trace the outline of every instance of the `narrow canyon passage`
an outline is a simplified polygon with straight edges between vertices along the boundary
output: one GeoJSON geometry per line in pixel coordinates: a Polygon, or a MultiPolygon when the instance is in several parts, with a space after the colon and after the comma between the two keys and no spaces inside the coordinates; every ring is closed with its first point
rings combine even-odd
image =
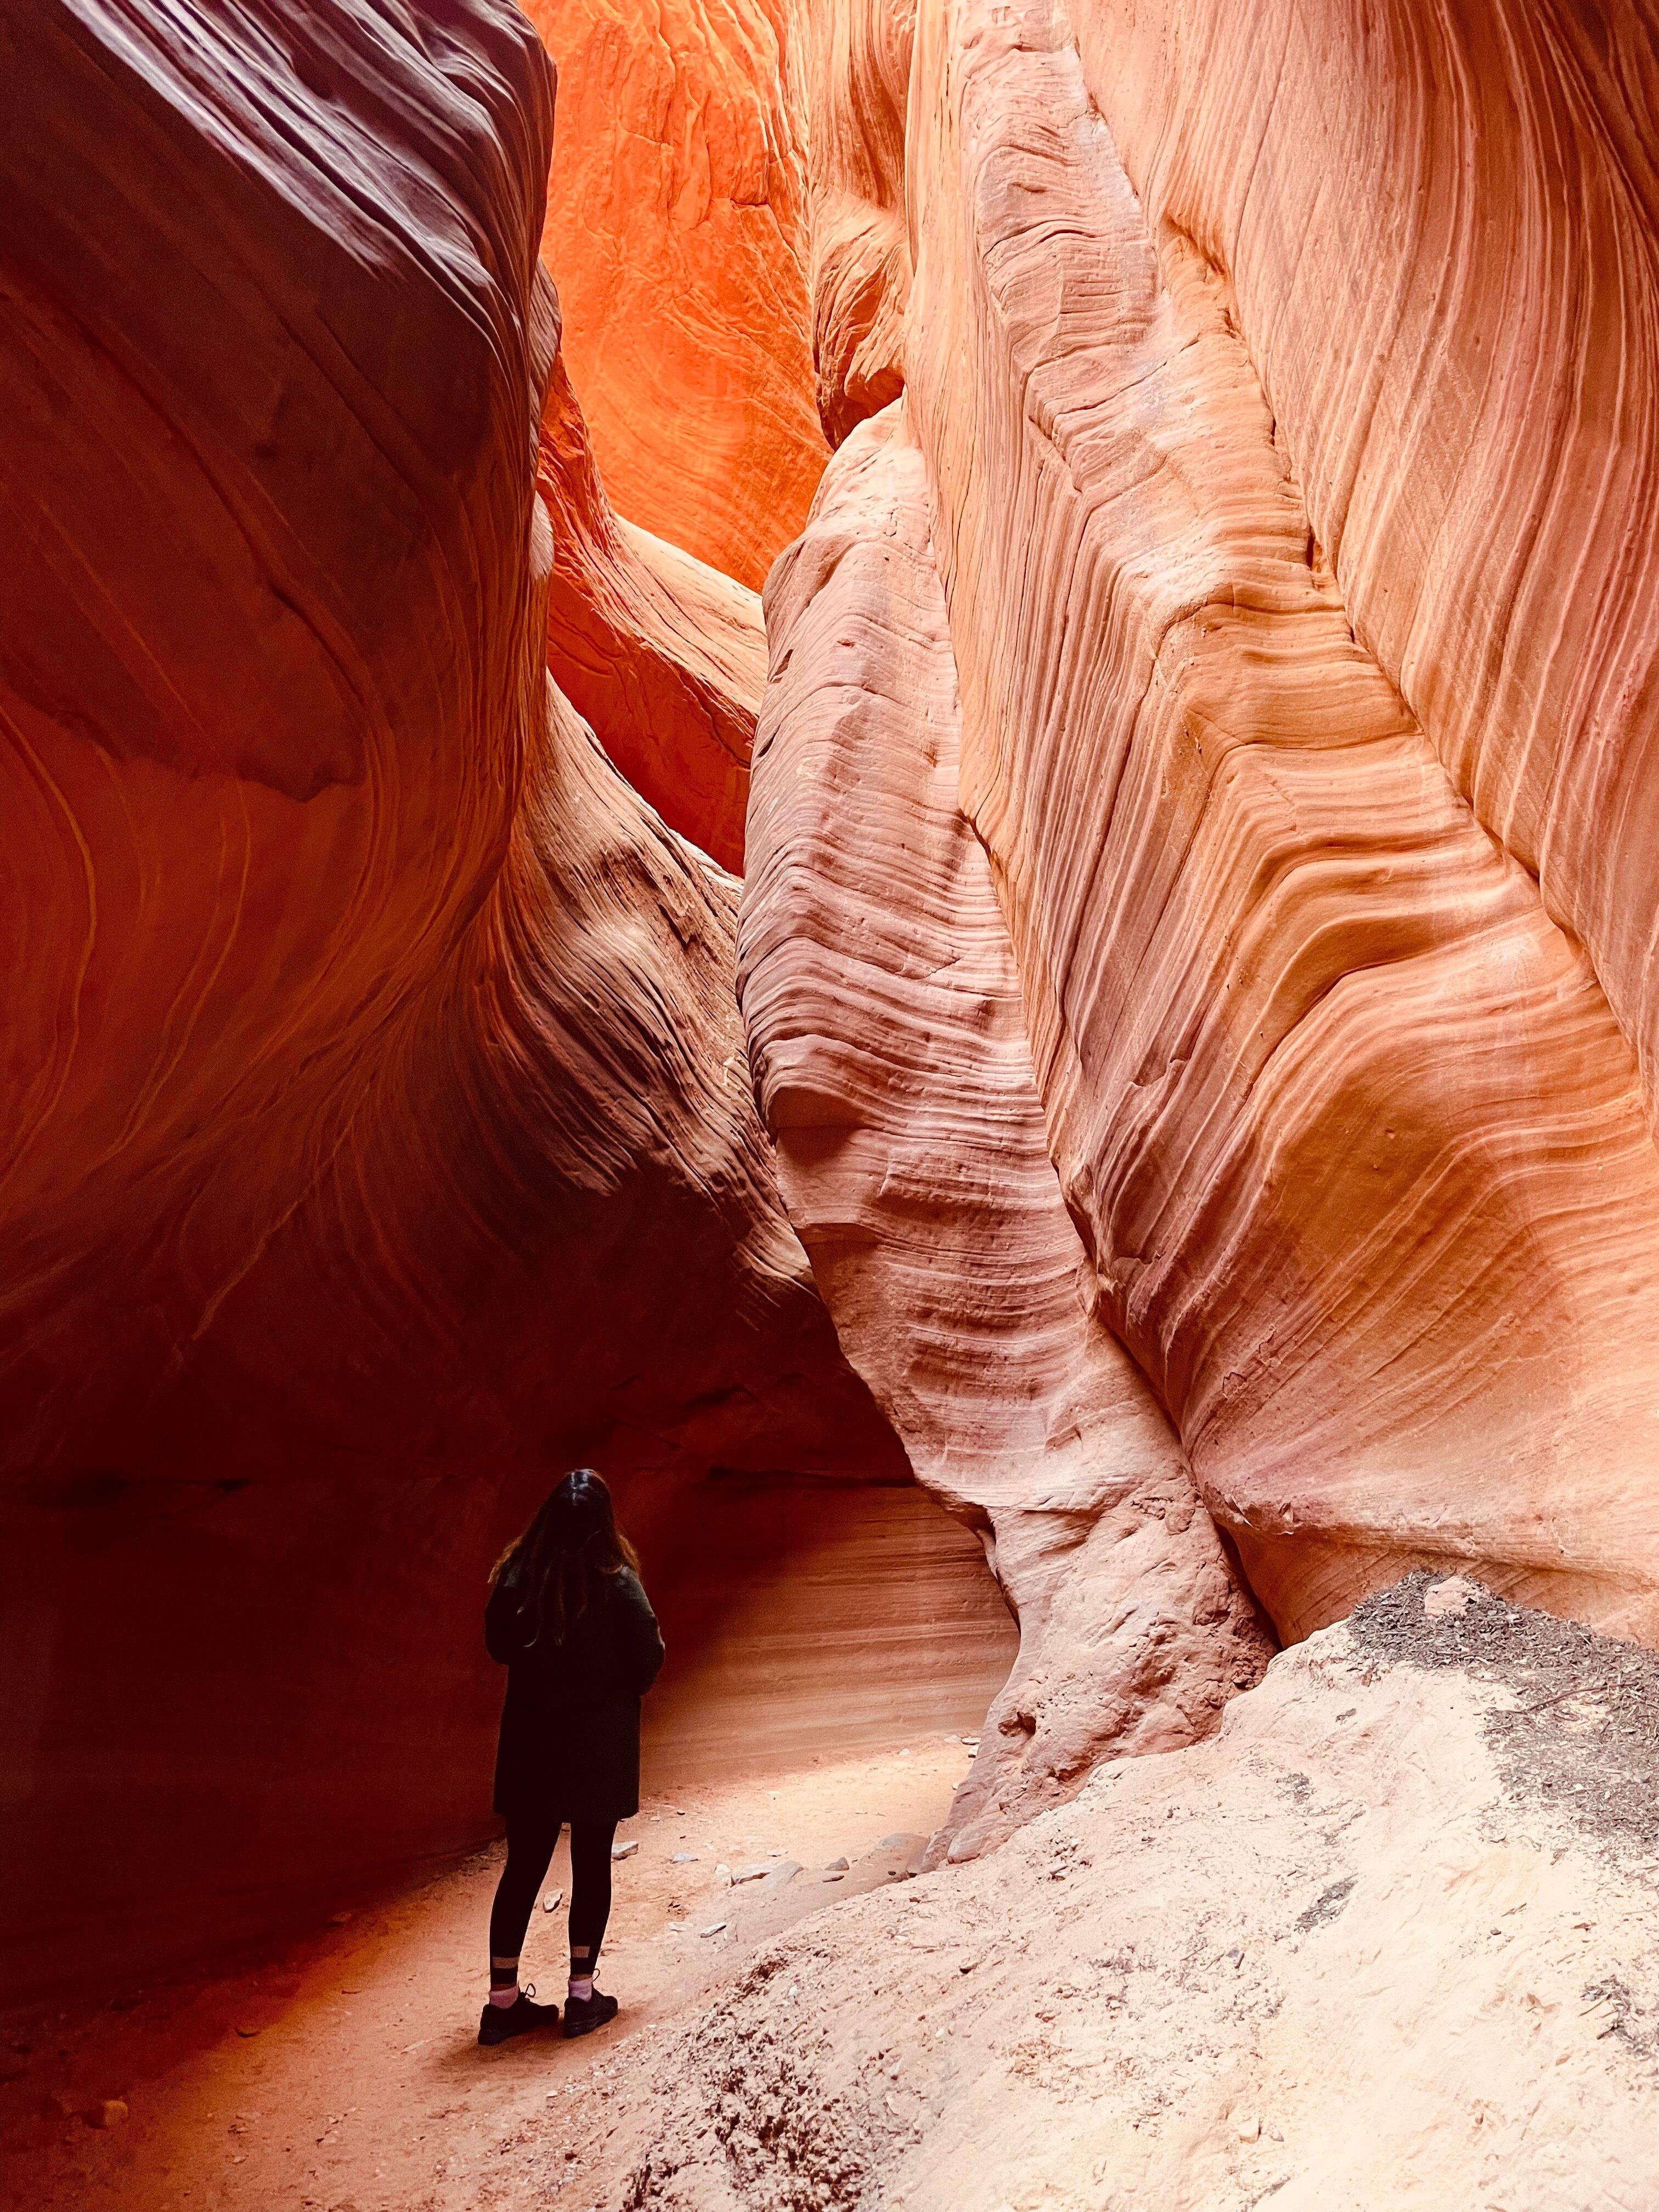
{"type": "Polygon", "coordinates": [[[4,21],[0,180],[0,2150],[7,2197],[52,2212],[1655,2212],[1659,2154],[1659,0],[32,0],[4,21]],[[489,1925],[504,1847],[535,1855],[556,1815],[622,1833],[599,1988],[565,1946],[569,1850],[489,1925]]]}
{"type": "MultiPolygon", "coordinates": [[[[635,1498],[630,1516],[673,1656],[647,1707],[641,1814],[625,1825],[602,1976],[623,2004],[615,2033],[582,2044],[535,2040],[481,2051],[475,2042],[488,1914],[501,1844],[368,1892],[345,1892],[335,1911],[225,1971],[125,1994],[96,2010],[37,2010],[9,2023],[0,2063],[0,2158],[21,2197],[44,2212],[160,2212],[183,2204],[248,2212],[279,2205],[341,2212],[441,2212],[534,2199],[563,2176],[566,2148],[599,2150],[605,2131],[591,2086],[691,1998],[717,1998],[766,1939],[798,1920],[908,1875],[969,1768],[978,1728],[1013,1658],[1017,1635],[975,1539],[915,1487],[727,1477],[635,1498]],[[100,2125],[107,2099],[128,2108],[114,2127],[100,2125]]],[[[550,1994],[562,1990],[563,1907],[534,1915],[524,1971],[550,1994]]],[[[547,1880],[546,1894],[568,1890],[568,1838],[547,1880]]]]}

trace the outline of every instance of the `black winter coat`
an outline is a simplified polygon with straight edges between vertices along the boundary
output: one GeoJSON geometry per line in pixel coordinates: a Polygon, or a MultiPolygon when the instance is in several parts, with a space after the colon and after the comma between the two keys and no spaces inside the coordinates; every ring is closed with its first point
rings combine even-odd
{"type": "Polygon", "coordinates": [[[665,1650],[654,1614],[639,1578],[628,1568],[599,1578],[599,1590],[557,1643],[548,1628],[526,1644],[526,1626],[517,1618],[518,1592],[510,1566],[491,1594],[485,1613],[485,1641],[491,1657],[509,1668],[495,1778],[495,1811],[509,1820],[618,1821],[638,1812],[641,1701],[660,1670],[665,1650]]]}

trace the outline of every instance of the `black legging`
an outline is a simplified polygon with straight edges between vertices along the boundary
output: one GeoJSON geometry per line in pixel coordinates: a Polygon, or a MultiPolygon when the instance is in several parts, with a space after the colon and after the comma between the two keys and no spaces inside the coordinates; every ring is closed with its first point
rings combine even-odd
{"type": "MultiPolygon", "coordinates": [[[[562,1825],[558,1820],[522,1818],[507,1821],[508,1851],[495,1897],[490,1920],[489,1946],[492,1960],[519,1959],[537,1896],[550,1867],[562,1825]]],[[[617,1823],[574,1820],[570,1825],[572,1871],[568,1934],[573,1960],[586,1953],[586,1971],[592,1972],[607,1925],[611,1901],[611,1850],[617,1823]]]]}

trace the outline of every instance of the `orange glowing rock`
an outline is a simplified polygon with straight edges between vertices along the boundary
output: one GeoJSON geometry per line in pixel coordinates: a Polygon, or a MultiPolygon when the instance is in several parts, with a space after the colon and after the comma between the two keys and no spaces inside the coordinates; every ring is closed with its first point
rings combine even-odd
{"type": "Polygon", "coordinates": [[[815,415],[804,240],[804,159],[788,94],[784,9],[761,0],[613,7],[596,0],[526,0],[527,11],[557,65],[560,158],[550,180],[543,249],[567,314],[567,361],[607,489],[620,515],[755,589],[775,553],[800,527],[827,453],[815,415]]]}
{"type": "Polygon", "coordinates": [[[538,480],[553,529],[553,570],[548,594],[548,665],[555,682],[589,723],[628,780],[665,819],[729,868],[742,870],[750,750],[766,672],[766,642],[759,596],[746,586],[613,514],[592,456],[582,418],[561,360],[556,363],[544,412],[538,480]]]}

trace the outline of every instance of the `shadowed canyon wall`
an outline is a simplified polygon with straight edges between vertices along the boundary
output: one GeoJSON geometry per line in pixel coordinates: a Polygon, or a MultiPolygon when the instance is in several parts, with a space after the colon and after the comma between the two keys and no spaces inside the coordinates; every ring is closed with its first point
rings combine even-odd
{"type": "MultiPolygon", "coordinates": [[[[0,592],[7,1001],[3,1279],[9,1984],[158,1964],[258,1923],[277,1899],[480,1832],[495,1685],[476,1649],[481,1577],[504,1535],[564,1464],[595,1457],[613,1473],[782,1468],[896,1479],[903,1456],[843,1361],[775,1194],[731,991],[737,885],[636,798],[544,671],[556,547],[538,483],[538,434],[559,330],[538,259],[554,83],[528,25],[486,0],[422,15],[270,6],[145,15],[80,0],[31,12],[7,49],[19,128],[3,150],[0,472],[15,544],[0,592]]],[[[708,696],[753,690],[743,617],[726,673],[708,629],[690,641],[708,696]]],[[[629,539],[641,575],[675,561],[629,539]]]]}

